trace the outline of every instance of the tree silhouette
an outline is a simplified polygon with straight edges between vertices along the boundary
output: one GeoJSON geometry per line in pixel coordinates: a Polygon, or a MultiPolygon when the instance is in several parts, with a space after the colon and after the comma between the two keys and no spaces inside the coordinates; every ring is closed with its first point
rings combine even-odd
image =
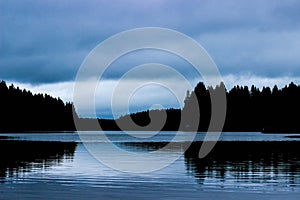
{"type": "MultiPolygon", "coordinates": [[[[300,86],[295,85],[293,82],[281,89],[280,89],[275,85],[272,90],[268,87],[263,87],[261,91],[252,84],[250,92],[248,86],[240,86],[238,85],[234,87],[228,92],[226,92],[227,102],[227,113],[223,131],[252,131],[275,132],[300,132],[299,118],[300,108],[300,86]]],[[[220,87],[224,87],[224,84],[222,83],[214,89],[210,87],[206,88],[203,83],[199,83],[195,88],[191,95],[186,97],[186,103],[183,109],[187,113],[193,113],[193,108],[198,105],[194,102],[198,100],[200,111],[199,131],[206,131],[211,116],[210,109],[211,109],[209,92],[215,92],[220,87]],[[191,98],[195,92],[196,99],[191,98]]]]}
{"type": "Polygon", "coordinates": [[[0,81],[0,108],[1,112],[0,117],[0,131],[4,132],[19,131],[45,131],[68,130],[75,130],[73,119],[72,111],[74,110],[72,103],[64,103],[61,99],[52,97],[46,94],[33,94],[29,91],[19,89],[19,87],[15,88],[13,84],[8,87],[4,81],[0,81]]]}
{"type": "Polygon", "coordinates": [[[280,89],[275,85],[272,89],[268,87],[263,87],[262,90],[252,85],[250,89],[246,86],[235,86],[229,91],[227,91],[223,82],[213,88],[212,86],[207,87],[201,82],[196,85],[194,91],[188,91],[184,103],[184,107],[181,109],[149,110],[125,115],[115,120],[103,119],[99,119],[79,118],[72,103],[69,102],[65,103],[59,98],[54,98],[46,94],[33,94],[29,91],[16,88],[13,84],[8,87],[4,81],[0,81],[0,132],[47,131],[58,131],[75,130],[74,120],[77,124],[76,128],[79,130],[99,130],[98,122],[103,130],[121,130],[118,125],[122,124],[122,129],[127,130],[138,130],[142,131],[151,130],[207,131],[211,120],[211,110],[212,108],[210,95],[219,94],[217,93],[226,91],[227,105],[227,112],[223,131],[247,131],[280,132],[300,132],[299,118],[300,108],[300,87],[292,82],[288,85],[280,89]],[[162,121],[162,126],[158,125],[164,114],[167,120],[162,121]]]}

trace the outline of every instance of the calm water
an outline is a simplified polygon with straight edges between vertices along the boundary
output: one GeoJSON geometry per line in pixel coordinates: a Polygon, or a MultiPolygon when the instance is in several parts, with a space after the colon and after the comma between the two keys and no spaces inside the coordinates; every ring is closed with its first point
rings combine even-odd
{"type": "MultiPolygon", "coordinates": [[[[47,134],[35,133],[33,134],[0,134],[0,199],[85,199],[89,198],[108,199],[225,199],[298,199],[300,195],[300,155],[299,151],[300,139],[298,135],[280,134],[242,133],[223,133],[220,141],[211,153],[202,160],[197,157],[200,144],[206,134],[200,133],[196,135],[196,142],[185,153],[181,152],[181,148],[175,148],[165,152],[164,156],[168,157],[175,154],[183,154],[172,165],[151,173],[135,174],[120,172],[112,169],[102,164],[89,154],[77,133],[53,133],[47,134]]],[[[175,136],[176,132],[163,132],[149,138],[150,133],[133,132],[134,137],[126,136],[120,132],[109,132],[108,138],[120,148],[135,152],[149,152],[163,146],[175,136]]],[[[92,132],[86,132],[86,140],[101,148],[107,144],[99,136],[95,142],[93,139],[96,133],[92,132]]],[[[184,143],[186,138],[183,133],[182,137],[177,138],[178,147],[184,143]]]]}

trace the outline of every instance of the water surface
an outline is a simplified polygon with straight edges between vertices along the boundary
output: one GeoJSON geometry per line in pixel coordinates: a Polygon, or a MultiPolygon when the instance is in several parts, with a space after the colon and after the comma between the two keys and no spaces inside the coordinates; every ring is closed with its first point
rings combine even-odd
{"type": "MultiPolygon", "coordinates": [[[[1,134],[0,141],[1,156],[0,173],[0,199],[23,199],[27,198],[66,199],[100,198],[105,199],[200,199],[296,199],[300,194],[300,158],[299,151],[300,139],[296,137],[289,137],[285,134],[238,133],[223,133],[220,141],[211,153],[205,159],[198,159],[197,152],[205,134],[201,133],[197,134],[196,141],[185,153],[173,150],[170,154],[178,153],[182,155],[177,161],[165,168],[151,173],[139,174],[133,174],[116,171],[102,164],[89,154],[77,133],[52,133],[48,134],[34,133],[35,134],[1,134]]],[[[144,152],[153,151],[164,145],[174,137],[175,132],[163,132],[151,138],[146,138],[148,133],[133,132],[141,137],[136,138],[125,135],[121,132],[109,132],[108,137],[119,147],[129,151],[144,152]]],[[[99,140],[94,143],[100,147],[106,144],[99,140]]],[[[178,144],[184,144],[184,137],[178,140],[178,144]]],[[[91,136],[91,141],[95,132],[85,132],[91,136]]],[[[169,156],[167,151],[165,157],[169,156]]]]}

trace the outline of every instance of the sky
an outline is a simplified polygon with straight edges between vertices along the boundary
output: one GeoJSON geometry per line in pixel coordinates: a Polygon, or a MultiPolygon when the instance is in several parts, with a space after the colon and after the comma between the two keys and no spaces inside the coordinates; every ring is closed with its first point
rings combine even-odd
{"type": "MultiPolygon", "coordinates": [[[[0,79],[31,90],[35,92],[48,93],[65,101],[72,101],[73,97],[74,81],[79,68],[90,51],[110,36],[129,29],[147,27],[159,27],[172,29],[187,35],[195,40],[204,47],[216,64],[228,89],[238,84],[242,85],[271,86],[275,85],[282,86],[291,82],[300,83],[300,0],[225,0],[193,0],[189,1],[171,0],[154,0],[150,1],[130,0],[99,1],[93,0],[86,1],[72,0],[42,0],[0,0],[0,79]]],[[[190,80],[193,86],[200,80],[190,64],[178,57],[169,53],[151,50],[144,50],[126,55],[114,62],[104,75],[102,88],[98,87],[96,97],[96,107],[98,116],[107,118],[111,117],[110,107],[111,102],[110,98],[119,79],[129,70],[144,63],[161,63],[173,67],[190,80]]],[[[147,109],[156,104],[160,104],[164,107],[181,107],[187,88],[178,87],[183,96],[179,99],[165,89],[154,86],[147,86],[136,92],[129,101],[129,110],[133,112],[147,109]]],[[[127,100],[119,97],[119,115],[124,114],[127,100]]],[[[162,74],[158,71],[142,76],[145,80],[152,79],[162,74]]]]}

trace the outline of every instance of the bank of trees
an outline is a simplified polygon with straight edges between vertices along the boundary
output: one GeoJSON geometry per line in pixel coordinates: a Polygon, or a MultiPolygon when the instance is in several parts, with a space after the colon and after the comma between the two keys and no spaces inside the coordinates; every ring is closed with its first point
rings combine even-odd
{"type": "Polygon", "coordinates": [[[0,85],[0,131],[4,132],[27,131],[46,131],[69,130],[75,130],[73,119],[72,111],[74,108],[72,103],[64,103],[60,98],[54,98],[49,95],[45,94],[33,94],[29,91],[25,90],[21,90],[13,85],[7,86],[5,82],[1,80],[0,85]]]}
{"type": "MultiPolygon", "coordinates": [[[[223,131],[253,131],[276,132],[300,132],[300,87],[292,82],[288,85],[280,89],[276,85],[272,88],[264,87],[261,90],[254,86],[235,86],[231,90],[227,91],[223,83],[215,87],[206,87],[201,81],[195,88],[195,89],[187,94],[184,107],[181,109],[149,110],[125,115],[115,120],[78,118],[75,113],[75,119],[80,130],[98,130],[100,126],[95,126],[95,122],[100,123],[102,129],[107,130],[118,130],[122,129],[131,130],[178,130],[187,131],[192,130],[207,131],[211,118],[211,108],[212,108],[210,95],[225,92],[227,109],[225,122],[223,131]],[[200,112],[200,118],[197,116],[200,112]]],[[[46,94],[33,94],[29,91],[20,89],[13,85],[7,86],[5,82],[1,80],[0,85],[0,132],[33,131],[59,131],[76,130],[73,115],[74,107],[72,103],[64,103],[61,99],[52,97],[46,94]]]]}
{"type": "Polygon", "coordinates": [[[206,131],[210,122],[211,110],[210,92],[221,92],[221,90],[226,91],[227,109],[226,118],[223,131],[252,131],[275,132],[300,132],[300,87],[292,82],[290,84],[280,89],[276,85],[272,88],[268,87],[263,87],[261,90],[253,85],[249,88],[246,86],[236,86],[227,92],[223,83],[215,88],[210,87],[206,88],[203,83],[199,83],[187,98],[185,106],[182,110],[188,113],[193,111],[195,106],[199,105],[200,111],[199,131],[206,131]]]}

